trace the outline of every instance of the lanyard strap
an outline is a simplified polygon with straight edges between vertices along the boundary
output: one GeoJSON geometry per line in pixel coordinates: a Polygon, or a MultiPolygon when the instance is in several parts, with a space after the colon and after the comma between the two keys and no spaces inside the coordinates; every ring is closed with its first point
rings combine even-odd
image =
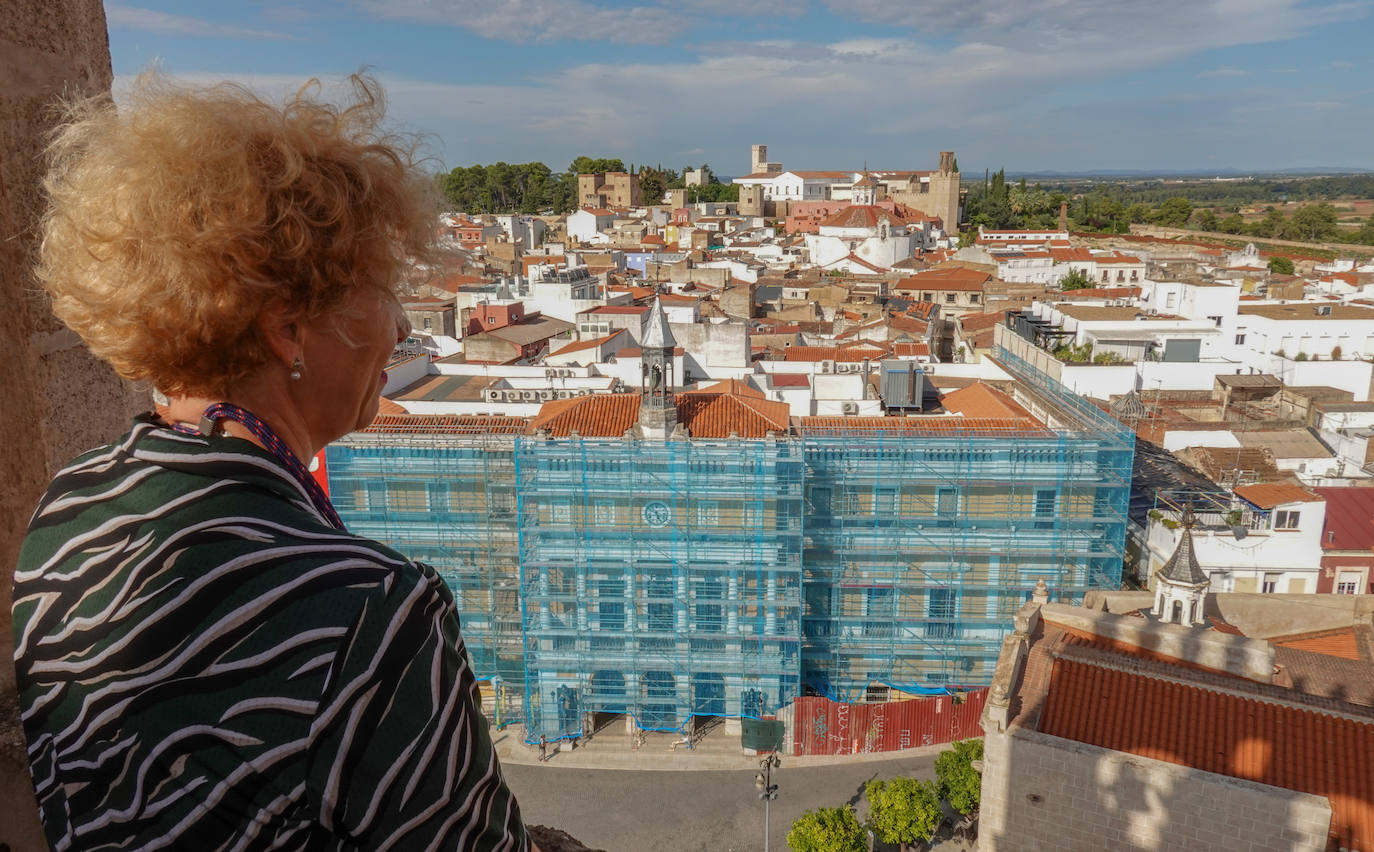
{"type": "Polygon", "coordinates": [[[300,460],[271,427],[251,412],[230,403],[219,402],[208,406],[203,413],[198,429],[181,423],[173,424],[175,430],[188,434],[213,435],[218,429],[218,421],[226,419],[240,423],[263,444],[264,448],[283,464],[305,491],[316,509],[336,529],[345,530],[345,526],[325,491],[300,460]]]}

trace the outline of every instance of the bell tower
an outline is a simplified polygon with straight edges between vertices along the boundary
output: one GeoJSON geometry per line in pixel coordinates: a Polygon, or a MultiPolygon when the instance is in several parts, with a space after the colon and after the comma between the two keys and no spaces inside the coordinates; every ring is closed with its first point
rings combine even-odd
{"type": "Polygon", "coordinates": [[[641,335],[642,368],[639,424],[643,437],[660,440],[666,439],[677,425],[677,411],[672,389],[675,383],[674,358],[676,343],[662,308],[661,300],[657,299],[646,319],[641,335]]]}

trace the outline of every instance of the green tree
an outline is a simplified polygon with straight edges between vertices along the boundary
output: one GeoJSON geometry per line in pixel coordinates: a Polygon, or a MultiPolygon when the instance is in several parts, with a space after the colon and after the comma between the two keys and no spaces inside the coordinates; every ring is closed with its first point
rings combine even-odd
{"type": "Polygon", "coordinates": [[[1192,204],[1185,197],[1173,197],[1164,201],[1155,212],[1155,221],[1159,224],[1171,227],[1181,227],[1187,222],[1193,211],[1192,204]]]}
{"type": "Polygon", "coordinates": [[[967,818],[975,815],[979,807],[981,788],[981,775],[972,765],[974,761],[982,761],[984,753],[983,739],[974,738],[955,742],[952,749],[941,753],[936,757],[935,766],[939,795],[955,810],[967,818]]]}
{"type": "Polygon", "coordinates": [[[1289,275],[1293,275],[1295,270],[1294,264],[1292,260],[1288,258],[1279,256],[1269,258],[1268,268],[1271,273],[1289,275]]]}
{"type": "Polygon", "coordinates": [[[1329,240],[1336,236],[1338,219],[1336,210],[1331,204],[1323,203],[1302,206],[1291,217],[1281,231],[1282,236],[1289,239],[1315,241],[1329,240]]]}
{"type": "Polygon", "coordinates": [[[930,841],[943,820],[938,790],[933,782],[898,776],[888,781],[873,780],[866,784],[865,793],[870,809],[869,827],[883,843],[900,845],[902,852],[906,852],[908,844],[930,841]]]}
{"type": "Polygon", "coordinates": [[[1078,268],[1072,269],[1059,279],[1059,283],[1062,290],[1066,291],[1089,288],[1093,287],[1093,282],[1085,270],[1078,268]]]}
{"type": "Polygon", "coordinates": [[[1191,219],[1200,231],[1215,231],[1218,226],[1218,220],[1214,212],[1210,209],[1206,208],[1195,210],[1191,219]]]}
{"type": "Polygon", "coordinates": [[[846,806],[809,810],[794,822],[786,837],[787,844],[793,852],[865,852],[867,845],[865,832],[852,808],[846,806]]]}
{"type": "Polygon", "coordinates": [[[1137,202],[1128,206],[1125,212],[1125,216],[1131,224],[1138,224],[1150,221],[1153,211],[1149,205],[1141,202],[1137,202]]]}
{"type": "Polygon", "coordinates": [[[1219,222],[1217,226],[1217,230],[1230,234],[1240,234],[1245,224],[1242,218],[1237,212],[1226,217],[1219,222]]]}

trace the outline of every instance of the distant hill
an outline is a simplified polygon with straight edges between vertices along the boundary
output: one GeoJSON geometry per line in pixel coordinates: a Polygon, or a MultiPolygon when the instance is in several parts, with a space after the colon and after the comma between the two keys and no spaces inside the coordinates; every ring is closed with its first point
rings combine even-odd
{"type": "MultiPolygon", "coordinates": [[[[1061,179],[1083,179],[1102,178],[1123,179],[1130,178],[1161,179],[1170,178],[1203,179],[1215,177],[1240,177],[1251,176],[1255,178],[1358,175],[1374,173],[1374,169],[1350,167],[1298,167],[1276,170],[1247,170],[1232,168],[1181,170],[1140,170],[1118,169],[1083,171],[1035,170],[1027,171],[1007,171],[1007,179],[1034,178],[1061,179]]],[[[965,172],[965,181],[973,177],[973,172],[965,172]]]]}

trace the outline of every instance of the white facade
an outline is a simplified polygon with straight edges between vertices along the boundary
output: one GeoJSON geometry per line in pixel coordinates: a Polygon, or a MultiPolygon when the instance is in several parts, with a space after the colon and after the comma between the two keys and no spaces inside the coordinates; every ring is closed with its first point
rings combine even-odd
{"type": "Polygon", "coordinates": [[[601,232],[609,228],[614,224],[615,218],[614,214],[597,212],[585,208],[568,215],[564,225],[569,239],[585,243],[604,242],[608,240],[601,232]]]}

